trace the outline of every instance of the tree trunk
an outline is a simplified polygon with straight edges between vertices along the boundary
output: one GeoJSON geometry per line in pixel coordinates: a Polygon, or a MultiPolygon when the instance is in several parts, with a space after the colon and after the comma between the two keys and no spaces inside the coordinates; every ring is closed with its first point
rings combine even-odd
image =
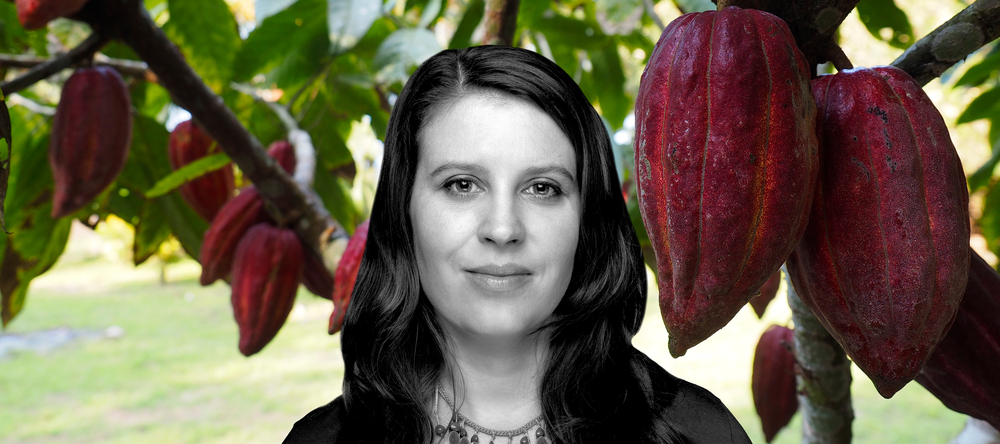
{"type": "Polygon", "coordinates": [[[497,45],[512,46],[516,29],[517,17],[520,0],[487,0],[485,9],[486,19],[485,27],[486,31],[483,40],[483,44],[488,45],[497,45]]]}

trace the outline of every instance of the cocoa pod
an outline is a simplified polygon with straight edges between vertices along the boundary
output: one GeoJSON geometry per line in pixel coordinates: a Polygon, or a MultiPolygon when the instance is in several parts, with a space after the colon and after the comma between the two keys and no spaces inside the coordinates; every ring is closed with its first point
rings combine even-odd
{"type": "Polygon", "coordinates": [[[293,306],[297,289],[302,275],[302,246],[295,232],[289,229],[274,227],[264,222],[250,227],[238,244],[232,270],[232,303],[236,320],[239,327],[239,349],[246,357],[257,353],[273,338],[284,323],[293,306]]]}
{"type": "Polygon", "coordinates": [[[277,161],[287,173],[292,174],[294,171],[296,164],[296,160],[294,146],[286,140],[280,140],[272,143],[268,149],[268,154],[277,160],[277,161]]]}
{"type": "Polygon", "coordinates": [[[255,187],[251,186],[242,190],[240,194],[225,203],[205,233],[199,259],[202,266],[200,282],[204,287],[219,279],[225,278],[230,272],[238,242],[252,226],[269,221],[269,217],[263,207],[264,203],[255,187]]]}
{"type": "Polygon", "coordinates": [[[306,248],[303,248],[304,254],[304,268],[302,282],[306,289],[318,296],[332,300],[332,296],[334,288],[334,278],[324,264],[322,258],[306,248]]]}
{"type": "Polygon", "coordinates": [[[17,12],[17,17],[22,26],[27,30],[35,30],[43,28],[51,21],[57,18],[70,16],[78,11],[86,4],[88,0],[16,0],[15,5],[17,12]]]}
{"type": "Polygon", "coordinates": [[[760,419],[766,442],[770,443],[778,432],[788,424],[798,408],[798,403],[794,354],[791,350],[794,338],[794,330],[778,325],[772,325],[761,335],[755,350],[752,375],[752,393],[756,411],[760,419]]]}
{"type": "MultiPolygon", "coordinates": [[[[220,169],[206,173],[202,176],[180,186],[179,191],[186,202],[199,214],[206,220],[211,222],[223,204],[232,197],[235,186],[233,168],[231,163],[220,169]]],[[[187,120],[177,125],[170,135],[168,151],[171,167],[175,170],[204,157],[221,151],[217,143],[192,120],[187,120]]]]}
{"type": "Polygon", "coordinates": [[[636,104],[635,162],[640,211],[656,256],[661,314],[669,335],[669,352],[677,358],[727,324],[782,264],[805,229],[819,164],[815,130],[815,104],[809,86],[809,69],[785,22],[764,11],[734,8],[682,15],[664,30],[643,72],[636,104]]]}
{"type": "Polygon", "coordinates": [[[368,233],[369,221],[365,221],[356,227],[354,233],[350,239],[335,272],[334,287],[332,298],[334,307],[330,319],[327,332],[332,335],[340,331],[344,317],[348,308],[359,270],[365,247],[368,233]]]}
{"type": "Polygon", "coordinates": [[[781,279],[781,271],[778,270],[761,286],[759,295],[751,299],[749,303],[760,320],[762,318],[768,305],[775,297],[779,288],[781,279]]]}
{"type": "Polygon", "coordinates": [[[78,69],[70,76],[63,87],[53,122],[48,155],[54,182],[52,217],[59,218],[73,213],[87,205],[115,180],[121,172],[127,159],[132,137],[132,122],[130,97],[126,85],[118,72],[111,68],[99,66],[78,69]]]}
{"type": "Polygon", "coordinates": [[[916,377],[916,381],[924,387],[951,409],[988,422],[996,429],[1000,429],[1000,359],[1000,275],[973,250],[971,256],[968,283],[953,324],[916,377]]]}
{"type": "Polygon", "coordinates": [[[817,125],[822,154],[820,177],[808,228],[786,265],[796,292],[861,370],[867,374],[883,397],[889,398],[917,375],[955,316],[966,285],[969,263],[968,193],[962,167],[943,119],[919,85],[902,70],[891,67],[857,69],[820,77],[812,82],[819,111],[817,125]]]}

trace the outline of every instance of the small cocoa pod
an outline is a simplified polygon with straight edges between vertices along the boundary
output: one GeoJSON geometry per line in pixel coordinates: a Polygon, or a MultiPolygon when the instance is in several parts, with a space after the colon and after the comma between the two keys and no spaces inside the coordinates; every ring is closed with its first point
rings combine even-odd
{"type": "MultiPolygon", "coordinates": [[[[211,222],[223,204],[232,197],[235,186],[233,168],[231,163],[219,169],[207,173],[180,186],[179,191],[186,202],[206,220],[211,222]]],[[[175,170],[204,157],[221,152],[217,143],[192,120],[187,120],[177,125],[170,135],[168,151],[171,167],[175,170]]]]}
{"type": "Polygon", "coordinates": [[[357,226],[353,235],[349,241],[335,272],[334,281],[334,288],[332,298],[334,307],[330,319],[327,332],[332,335],[340,331],[344,317],[348,308],[359,270],[365,247],[368,233],[369,221],[365,221],[357,226]]]}
{"type": "Polygon", "coordinates": [[[818,166],[814,100],[809,88],[809,69],[787,25],[780,18],[762,11],[731,7],[718,11],[686,14],[673,21],[663,32],[642,75],[636,105],[635,166],[641,215],[656,256],[661,314],[669,335],[669,352],[677,358],[727,324],[785,260],[806,227],[818,166]]]}
{"type": "Polygon", "coordinates": [[[54,181],[52,217],[59,218],[71,214],[84,207],[115,181],[123,169],[128,156],[132,135],[132,122],[130,96],[125,84],[118,72],[108,67],[98,66],[77,69],[69,78],[63,87],[53,122],[48,155],[54,181]]]}
{"type": "Polygon", "coordinates": [[[793,330],[779,325],[772,325],[761,335],[755,350],[752,375],[752,394],[756,410],[761,422],[766,442],[770,443],[778,432],[788,424],[798,408],[798,403],[794,353],[792,351],[794,336],[793,330]]]}
{"type": "Polygon", "coordinates": [[[237,247],[235,260],[233,264],[232,303],[240,334],[239,349],[246,357],[258,352],[273,338],[284,323],[293,306],[297,289],[302,275],[302,247],[297,235],[290,229],[274,227],[266,223],[260,223],[250,228],[241,239],[237,247]]]}
{"type": "Polygon", "coordinates": [[[963,170],[944,121],[919,84],[901,70],[892,67],[862,68],[819,77],[812,82],[819,111],[817,125],[822,155],[820,177],[808,228],[786,265],[796,292],[861,370],[867,374],[883,397],[889,398],[917,375],[953,320],[966,286],[969,264],[968,194],[963,170]]]}
{"type": "Polygon", "coordinates": [[[294,171],[296,164],[296,160],[294,146],[286,140],[280,140],[272,143],[268,149],[268,154],[277,160],[277,161],[287,173],[292,174],[294,171]]]}
{"type": "Polygon", "coordinates": [[[334,287],[334,278],[324,264],[323,260],[316,254],[304,247],[304,267],[302,283],[312,293],[323,298],[332,300],[332,296],[334,287]]]}
{"type": "Polygon", "coordinates": [[[70,16],[78,11],[86,4],[88,0],[15,0],[15,4],[18,20],[25,29],[30,30],[35,30],[43,28],[51,21],[57,18],[70,16]]]}
{"type": "Polygon", "coordinates": [[[250,186],[242,190],[239,195],[225,203],[211,223],[210,228],[206,230],[199,258],[202,266],[202,271],[199,282],[206,287],[218,279],[225,278],[230,272],[238,242],[252,226],[269,221],[269,217],[263,207],[264,203],[254,186],[250,186]]]}
{"type": "Polygon", "coordinates": [[[775,297],[779,288],[781,279],[781,271],[778,270],[761,286],[759,295],[751,299],[749,303],[760,320],[762,318],[768,305],[775,297]]]}
{"type": "Polygon", "coordinates": [[[951,409],[988,422],[1000,431],[1000,332],[1000,275],[973,250],[971,259],[967,286],[953,324],[916,377],[917,381],[951,409]]]}

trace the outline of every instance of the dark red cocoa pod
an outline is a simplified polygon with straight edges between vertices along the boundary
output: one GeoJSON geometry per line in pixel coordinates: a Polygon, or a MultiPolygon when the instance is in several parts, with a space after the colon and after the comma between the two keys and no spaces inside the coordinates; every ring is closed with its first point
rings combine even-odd
{"type": "Polygon", "coordinates": [[[15,0],[15,5],[17,12],[17,18],[23,27],[28,30],[34,30],[43,28],[51,21],[57,18],[70,16],[78,11],[86,4],[88,0],[15,0]]]}
{"type": "Polygon", "coordinates": [[[761,335],[755,350],[752,377],[752,394],[756,410],[761,422],[766,442],[771,442],[777,433],[788,424],[798,408],[798,402],[794,355],[792,351],[794,336],[793,330],[782,326],[772,325],[761,335]]]}
{"type": "Polygon", "coordinates": [[[54,182],[53,206],[51,214],[53,218],[64,217],[84,207],[116,180],[127,160],[132,137],[132,122],[130,97],[125,83],[117,71],[108,67],[79,68],[71,75],[63,87],[53,122],[48,155],[54,182]]]}
{"type": "Polygon", "coordinates": [[[232,271],[232,303],[240,334],[239,349],[246,357],[258,352],[273,338],[284,323],[293,306],[303,267],[301,243],[295,232],[289,229],[275,227],[266,223],[255,225],[244,234],[238,245],[232,271]]]}
{"type": "Polygon", "coordinates": [[[916,381],[942,401],[948,408],[988,422],[996,429],[1000,429],[1000,357],[1000,275],[973,250],[970,265],[968,283],[953,324],[916,377],[916,381]]]}
{"type": "Polygon", "coordinates": [[[334,289],[334,278],[324,264],[323,260],[316,254],[304,247],[304,269],[302,282],[306,289],[318,296],[332,300],[332,296],[334,289]]]}
{"type": "Polygon", "coordinates": [[[238,242],[252,226],[271,220],[264,209],[264,202],[254,187],[250,186],[242,190],[239,195],[225,203],[205,233],[199,259],[202,266],[202,272],[200,278],[200,284],[207,286],[219,279],[225,278],[230,272],[238,242]]]}
{"type": "Polygon", "coordinates": [[[775,297],[779,288],[781,279],[781,271],[778,270],[761,286],[759,295],[751,299],[749,303],[760,320],[762,318],[768,305],[775,297]]]}
{"type": "Polygon", "coordinates": [[[661,314],[669,334],[669,352],[677,358],[727,324],[782,264],[806,228],[818,167],[818,150],[815,132],[815,104],[809,85],[809,69],[786,24],[780,18],[762,11],[732,7],[717,11],[686,14],[673,21],[663,32],[642,75],[636,106],[635,160],[638,196],[642,217],[656,256],[661,314]]]}
{"type": "MultiPolygon", "coordinates": [[[[186,202],[206,220],[211,222],[223,204],[232,197],[235,186],[233,167],[231,163],[219,169],[209,172],[179,187],[179,191],[186,202]]],[[[170,135],[168,151],[171,167],[175,170],[204,157],[222,152],[217,143],[192,120],[187,120],[177,125],[170,135]]]]}
{"type": "Polygon", "coordinates": [[[275,158],[285,171],[290,174],[294,173],[296,161],[294,146],[286,140],[280,140],[272,143],[268,149],[268,153],[271,157],[275,158]]]}
{"type": "Polygon", "coordinates": [[[903,71],[892,67],[860,68],[818,78],[812,82],[819,111],[817,125],[822,154],[821,171],[808,229],[786,265],[796,292],[861,370],[869,376],[882,396],[889,398],[917,375],[953,320],[966,287],[969,265],[968,195],[964,172],[943,119],[919,85],[903,71]]]}
{"type": "Polygon", "coordinates": [[[348,308],[359,270],[365,247],[368,233],[369,221],[365,221],[357,226],[354,233],[350,239],[335,272],[334,287],[332,298],[334,305],[328,327],[328,333],[332,335],[340,331],[344,317],[348,308]]]}

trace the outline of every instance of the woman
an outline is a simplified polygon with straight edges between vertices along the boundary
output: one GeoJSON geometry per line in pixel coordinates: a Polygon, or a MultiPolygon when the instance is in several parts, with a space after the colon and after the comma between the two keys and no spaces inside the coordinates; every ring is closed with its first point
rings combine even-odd
{"type": "Polygon", "coordinates": [[[420,66],[406,84],[392,111],[364,257],[341,335],[345,363],[343,396],[298,421],[285,442],[392,443],[480,442],[559,443],[624,442],[659,443],[702,442],[708,443],[749,442],[744,431],[721,402],[704,389],[675,378],[630,345],[644,315],[647,283],[640,248],[621,195],[607,134],[600,118],[572,79],[555,64],[533,52],[516,48],[489,46],[439,52],[420,66]]]}

